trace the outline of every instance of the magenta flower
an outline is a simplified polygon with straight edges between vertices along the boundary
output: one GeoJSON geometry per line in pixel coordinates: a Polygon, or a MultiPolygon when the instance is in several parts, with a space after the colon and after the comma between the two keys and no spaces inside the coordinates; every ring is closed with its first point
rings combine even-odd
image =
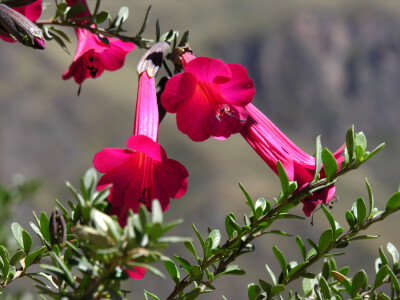
{"type": "MultiPolygon", "coordinates": [[[[124,63],[126,55],[130,52],[134,50],[135,44],[128,42],[124,42],[115,38],[108,38],[109,45],[104,44],[99,38],[98,36],[85,29],[79,28],[75,30],[78,40],[77,48],[74,57],[73,62],[61,77],[65,80],[74,77],[76,83],[80,84],[87,78],[97,78],[106,70],[113,71],[122,67],[124,63]]],[[[71,6],[76,3],[80,2],[87,6],[86,0],[67,0],[67,4],[71,6]]],[[[88,7],[85,11],[75,16],[80,18],[90,16],[88,7]]],[[[85,23],[87,21],[81,21],[81,23],[85,23]]]]}
{"type": "Polygon", "coordinates": [[[12,31],[16,30],[16,32],[9,32],[7,28],[3,28],[0,24],[0,39],[11,43],[19,41],[27,45],[27,46],[31,46],[37,49],[44,49],[45,47],[41,30],[34,24],[40,16],[42,12],[42,4],[41,0],[38,0],[28,5],[17,7],[11,8],[18,13],[15,13],[15,15],[11,15],[12,10],[9,11],[10,16],[10,20],[6,21],[6,24],[10,22],[14,24],[10,29],[12,29],[12,31]],[[27,38],[22,38],[27,34],[27,38]],[[13,37],[9,36],[12,35],[13,37]]]}
{"type": "Polygon", "coordinates": [[[248,117],[244,107],[249,104],[253,97],[255,92],[253,81],[249,78],[245,68],[238,64],[227,64],[220,60],[203,57],[195,57],[188,52],[182,55],[182,61],[185,72],[176,75],[169,79],[161,96],[161,103],[166,110],[171,113],[176,113],[177,125],[179,130],[186,134],[194,141],[203,141],[207,139],[211,136],[218,139],[227,139],[231,134],[239,132],[248,117]]]}
{"type": "MultiPolygon", "coordinates": [[[[272,122],[253,105],[249,104],[246,108],[249,116],[247,121],[240,133],[256,152],[277,175],[278,173],[276,163],[280,161],[287,174],[290,181],[296,181],[298,186],[298,190],[302,189],[310,183],[314,177],[315,165],[315,158],[306,153],[285,136],[272,122]]],[[[327,204],[334,197],[335,191],[335,186],[331,185],[318,191],[302,200],[303,204],[303,211],[307,217],[311,214],[319,203],[327,204]]],[[[341,155],[345,146],[343,146],[333,154],[339,165],[345,158],[341,155]]],[[[322,168],[320,175],[322,179],[325,177],[324,173],[322,168]]]]}
{"type": "Polygon", "coordinates": [[[92,162],[98,171],[104,174],[97,185],[100,189],[106,185],[112,184],[111,193],[109,200],[113,207],[113,213],[118,215],[119,221],[122,225],[125,225],[128,210],[132,209],[136,213],[140,204],[144,204],[150,211],[151,201],[155,198],[159,200],[164,211],[168,209],[170,198],[180,198],[186,193],[188,172],[185,167],[175,160],[168,159],[165,150],[157,143],[158,131],[158,109],[154,76],[155,72],[147,70],[140,73],[135,119],[134,134],[128,139],[127,144],[128,149],[110,148],[104,149],[97,153],[92,162]]]}

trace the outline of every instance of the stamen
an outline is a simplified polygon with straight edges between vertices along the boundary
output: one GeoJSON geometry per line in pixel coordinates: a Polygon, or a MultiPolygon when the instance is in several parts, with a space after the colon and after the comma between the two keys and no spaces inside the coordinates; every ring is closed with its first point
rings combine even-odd
{"type": "Polygon", "coordinates": [[[228,117],[231,117],[241,122],[245,122],[248,120],[244,119],[241,119],[235,116],[234,113],[235,111],[230,108],[227,104],[224,104],[222,108],[220,108],[217,112],[216,117],[218,121],[221,121],[221,117],[223,117],[225,113],[228,117]]]}
{"type": "Polygon", "coordinates": [[[94,57],[92,56],[90,56],[88,60],[88,64],[87,69],[88,69],[91,71],[89,72],[93,79],[94,78],[95,78],[98,72],[98,68],[95,68],[92,63],[94,61],[94,57]]]}

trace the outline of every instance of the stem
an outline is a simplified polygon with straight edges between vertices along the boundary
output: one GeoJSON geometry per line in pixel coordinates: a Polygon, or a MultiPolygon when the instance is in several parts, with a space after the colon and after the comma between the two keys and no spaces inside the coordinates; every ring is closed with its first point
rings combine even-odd
{"type": "Polygon", "coordinates": [[[89,31],[94,34],[100,34],[106,37],[117,38],[125,42],[131,42],[138,46],[140,48],[144,48],[148,49],[149,48],[140,36],[128,37],[130,36],[123,35],[116,32],[111,32],[101,28],[90,27],[88,24],[66,23],[61,22],[51,19],[47,19],[49,20],[40,20],[35,23],[38,25],[51,25],[67,27],[74,28],[74,29],[79,28],[85,29],[89,31]]]}
{"type": "MultiPolygon", "coordinates": [[[[322,188],[335,182],[337,178],[358,167],[359,166],[353,165],[347,166],[336,173],[329,182],[324,178],[315,183],[311,183],[303,189],[298,191],[293,194],[285,201],[283,201],[275,206],[266,214],[257,220],[252,220],[250,232],[246,232],[239,235],[232,239],[226,241],[224,245],[221,246],[221,249],[226,249],[241,240],[243,236],[248,235],[246,239],[242,242],[240,244],[237,249],[234,249],[227,259],[221,260],[225,254],[216,254],[212,255],[206,260],[202,262],[201,267],[202,271],[219,260],[218,268],[212,273],[215,276],[225,271],[226,267],[236,259],[236,257],[242,254],[242,250],[256,238],[261,235],[259,231],[255,231],[260,223],[267,221],[274,221],[273,217],[277,215],[290,204],[297,203],[309,195],[311,191],[317,188],[322,188]]],[[[382,220],[389,215],[383,212],[382,214],[373,218],[367,220],[359,227],[350,230],[335,242],[334,242],[322,253],[311,258],[308,263],[300,269],[285,282],[283,283],[286,285],[299,277],[301,273],[305,271],[310,266],[320,259],[324,255],[342,243],[344,243],[347,238],[347,236],[366,229],[372,224],[382,220]]],[[[188,276],[186,276],[174,289],[168,297],[167,300],[172,300],[189,285],[195,281],[188,276]]],[[[202,284],[201,289],[206,288],[202,284]]]]}

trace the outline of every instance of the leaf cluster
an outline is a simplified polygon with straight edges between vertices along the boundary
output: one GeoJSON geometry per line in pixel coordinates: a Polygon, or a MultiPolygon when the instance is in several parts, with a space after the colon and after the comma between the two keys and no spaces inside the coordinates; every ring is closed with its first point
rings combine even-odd
{"type": "Polygon", "coordinates": [[[17,223],[13,223],[11,227],[14,237],[18,244],[19,248],[11,257],[6,247],[0,245],[0,288],[4,289],[12,281],[24,276],[31,278],[40,294],[49,296],[54,299],[64,298],[69,299],[122,299],[127,291],[121,291],[120,286],[123,281],[129,278],[125,270],[135,271],[136,267],[144,268],[158,276],[165,277],[158,269],[151,265],[155,262],[168,259],[159,252],[173,242],[187,241],[187,239],[174,236],[166,236],[167,232],[179,224],[181,220],[163,224],[163,216],[161,206],[157,199],[153,202],[151,214],[142,206],[137,214],[129,213],[126,226],[121,228],[116,218],[104,213],[108,203],[109,187],[100,191],[96,190],[97,176],[95,170],[89,169],[81,180],[80,194],[67,182],[76,202],[68,201],[69,210],[57,201],[58,206],[50,217],[43,211],[38,218],[34,212],[35,222],[30,223],[32,229],[39,238],[41,246],[34,248],[31,235],[17,223]],[[33,264],[38,264],[41,271],[29,273],[29,269],[33,264]]]}

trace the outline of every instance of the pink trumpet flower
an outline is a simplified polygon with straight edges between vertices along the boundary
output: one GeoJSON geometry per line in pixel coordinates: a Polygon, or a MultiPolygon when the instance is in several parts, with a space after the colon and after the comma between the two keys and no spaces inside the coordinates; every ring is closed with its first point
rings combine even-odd
{"type": "Polygon", "coordinates": [[[239,132],[247,119],[247,114],[244,107],[251,102],[255,92],[253,81],[248,76],[247,70],[242,65],[236,64],[227,64],[218,59],[213,59],[205,57],[195,57],[189,51],[182,55],[182,64],[185,71],[176,75],[169,79],[161,96],[161,102],[166,111],[172,113],[176,113],[177,125],[178,129],[189,136],[194,141],[203,141],[212,136],[217,139],[222,140],[228,138],[231,134],[239,132]]]}
{"type": "MultiPolygon", "coordinates": [[[[110,148],[103,149],[95,155],[93,162],[95,167],[99,172],[104,173],[98,184],[99,189],[112,183],[111,194],[108,199],[113,206],[113,213],[117,214],[121,225],[125,225],[129,208],[137,212],[140,204],[144,204],[150,211],[152,199],[158,198],[164,211],[168,209],[170,198],[180,198],[186,193],[188,172],[185,167],[175,160],[168,159],[165,150],[157,143],[159,119],[154,75],[157,73],[158,67],[154,68],[154,63],[150,63],[150,66],[143,67],[151,58],[142,60],[139,65],[139,83],[136,108],[134,131],[132,136],[128,139],[127,144],[128,149],[110,148]]],[[[156,49],[169,47],[166,43],[161,46],[157,43],[158,48],[151,48],[144,58],[153,57],[155,52],[162,57],[162,53],[156,49]]]]}
{"type": "MultiPolygon", "coordinates": [[[[125,42],[115,38],[108,38],[109,45],[102,42],[98,36],[85,29],[77,28],[75,30],[78,40],[77,48],[72,63],[62,76],[64,80],[74,77],[76,83],[80,85],[87,78],[98,78],[105,70],[114,71],[122,67],[124,63],[126,55],[130,52],[134,50],[135,46],[133,43],[125,42]]],[[[67,4],[71,6],[79,2],[86,6],[86,10],[74,17],[82,18],[84,19],[79,23],[83,24],[87,21],[84,18],[90,16],[90,12],[87,6],[86,0],[67,0],[67,4]]]]}
{"type": "MultiPolygon", "coordinates": [[[[315,158],[306,153],[285,136],[272,122],[253,105],[249,104],[246,108],[249,116],[240,133],[244,138],[256,152],[277,175],[278,173],[276,164],[279,160],[287,174],[290,181],[296,181],[298,186],[298,190],[301,190],[311,182],[314,176],[315,166],[315,158]]],[[[335,191],[335,187],[333,184],[318,191],[302,200],[303,204],[303,210],[306,216],[310,216],[319,203],[327,204],[334,197],[335,191]]],[[[339,166],[344,159],[342,155],[344,145],[333,154],[339,166]]],[[[325,177],[324,173],[322,168],[320,175],[322,179],[325,177]]]]}
{"type": "MultiPolygon", "coordinates": [[[[186,193],[188,172],[184,166],[175,160],[168,159],[165,150],[157,142],[159,121],[155,82],[154,76],[156,75],[161,63],[169,48],[168,44],[161,41],[148,50],[138,65],[139,81],[133,135],[128,139],[127,144],[128,149],[110,148],[103,149],[94,156],[93,163],[96,169],[101,173],[105,173],[98,182],[98,190],[112,184],[111,192],[108,199],[113,206],[111,213],[117,215],[121,227],[126,225],[128,209],[138,212],[139,205],[144,204],[150,211],[152,200],[157,198],[161,204],[163,211],[168,210],[170,198],[180,198],[186,193]]],[[[131,270],[125,270],[132,279],[141,279],[145,273],[145,268],[136,267],[131,270]]]]}

